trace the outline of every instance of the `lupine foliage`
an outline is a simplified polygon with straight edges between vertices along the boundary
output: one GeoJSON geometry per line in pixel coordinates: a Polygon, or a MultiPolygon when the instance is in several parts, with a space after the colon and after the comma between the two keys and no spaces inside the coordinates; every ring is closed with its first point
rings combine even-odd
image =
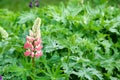
{"type": "Polygon", "coordinates": [[[11,12],[7,10],[0,10],[0,26],[5,30],[7,30],[5,32],[9,34],[8,38],[1,38],[4,33],[0,32],[1,33],[0,46],[0,75],[2,75],[5,80],[31,80],[35,78],[35,80],[119,80],[120,78],[120,13],[119,15],[120,9],[117,7],[108,5],[106,2],[94,7],[89,4],[91,3],[83,3],[78,0],[73,0],[69,2],[67,6],[65,6],[62,4],[57,7],[55,6],[50,6],[39,9],[40,8],[33,9],[30,11],[19,13],[21,12],[15,13],[11,12]],[[42,52],[43,50],[43,56],[35,59],[35,66],[33,69],[31,62],[30,57],[24,57],[24,51],[23,46],[25,42],[25,38],[31,28],[36,17],[40,17],[42,21],[41,30],[42,41],[43,47],[42,52]],[[36,71],[33,74],[32,70],[36,71]]]}

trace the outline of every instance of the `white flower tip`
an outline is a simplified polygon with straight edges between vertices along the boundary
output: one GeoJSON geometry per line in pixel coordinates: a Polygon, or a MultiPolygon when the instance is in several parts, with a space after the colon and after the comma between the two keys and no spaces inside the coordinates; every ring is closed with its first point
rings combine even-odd
{"type": "Polygon", "coordinates": [[[33,27],[32,26],[33,31],[34,31],[38,30],[41,24],[41,19],[38,17],[35,21],[33,27]]]}

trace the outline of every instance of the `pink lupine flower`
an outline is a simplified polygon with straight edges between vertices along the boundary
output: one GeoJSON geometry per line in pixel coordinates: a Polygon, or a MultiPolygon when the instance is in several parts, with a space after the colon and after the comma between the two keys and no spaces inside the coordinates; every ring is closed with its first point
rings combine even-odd
{"type": "Polygon", "coordinates": [[[41,35],[39,27],[40,26],[40,22],[41,22],[40,18],[37,18],[34,23],[34,24],[31,31],[30,29],[29,32],[29,36],[26,37],[26,43],[24,44],[24,48],[27,49],[25,53],[24,54],[25,56],[29,56],[33,58],[34,57],[38,58],[38,57],[42,56],[42,51],[41,50],[43,46],[41,44],[42,40],[41,39],[41,35]]]}
{"type": "Polygon", "coordinates": [[[29,42],[27,41],[24,46],[25,49],[29,48],[32,49],[33,47],[33,45],[29,42]]]}
{"type": "Polygon", "coordinates": [[[31,54],[31,57],[35,57],[33,56],[35,55],[33,51],[31,54]]]}
{"type": "Polygon", "coordinates": [[[31,53],[31,51],[27,50],[26,51],[24,54],[25,56],[29,56],[31,53]]]}
{"type": "Polygon", "coordinates": [[[43,48],[41,47],[43,46],[40,45],[36,46],[35,50],[38,51],[39,51],[43,48]]]}
{"type": "Polygon", "coordinates": [[[41,44],[41,39],[39,38],[34,42],[34,46],[39,46],[37,45],[41,44]]]}
{"type": "Polygon", "coordinates": [[[42,56],[42,52],[41,51],[37,51],[39,52],[36,52],[35,56],[38,57],[42,56]]]}

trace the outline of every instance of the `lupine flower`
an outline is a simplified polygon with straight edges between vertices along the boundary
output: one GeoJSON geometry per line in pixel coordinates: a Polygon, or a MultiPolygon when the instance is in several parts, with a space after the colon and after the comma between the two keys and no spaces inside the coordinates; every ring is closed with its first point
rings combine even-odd
{"type": "Polygon", "coordinates": [[[39,1],[37,0],[31,0],[29,4],[30,9],[31,8],[35,6],[35,7],[39,7],[39,1]],[[36,5],[33,5],[34,4],[36,5]]]}
{"type": "Polygon", "coordinates": [[[37,7],[39,7],[39,2],[40,1],[36,0],[35,5],[37,7]]]}
{"type": "Polygon", "coordinates": [[[33,7],[32,2],[29,3],[29,4],[30,9],[31,8],[33,7]]]}
{"type": "Polygon", "coordinates": [[[29,34],[26,38],[26,43],[24,45],[25,50],[26,48],[26,52],[24,52],[24,55],[27,56],[34,57],[38,58],[38,57],[42,56],[42,51],[41,50],[43,46],[41,44],[42,40],[41,39],[41,35],[39,27],[41,23],[41,19],[39,18],[37,18],[34,23],[34,24],[32,28],[32,30],[29,30],[29,34]]]}
{"type": "Polygon", "coordinates": [[[30,50],[25,50],[27,51],[23,54],[26,56],[28,56],[32,53],[31,52],[30,50]]]}
{"type": "Polygon", "coordinates": [[[6,30],[0,26],[0,35],[1,35],[3,39],[7,39],[9,35],[8,34],[6,30]]]}
{"type": "Polygon", "coordinates": [[[2,76],[0,76],[0,80],[2,80],[2,76]]]}

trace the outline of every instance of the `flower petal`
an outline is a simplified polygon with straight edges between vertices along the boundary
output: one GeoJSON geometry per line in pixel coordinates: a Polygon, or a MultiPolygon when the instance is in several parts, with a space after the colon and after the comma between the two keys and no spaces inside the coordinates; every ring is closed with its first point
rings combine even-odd
{"type": "Polygon", "coordinates": [[[32,42],[36,39],[30,36],[27,36],[26,39],[27,41],[32,42]]]}
{"type": "Polygon", "coordinates": [[[32,53],[28,50],[25,50],[27,51],[23,54],[26,56],[28,56],[32,53]]]}
{"type": "Polygon", "coordinates": [[[37,45],[41,44],[41,39],[39,38],[38,37],[37,41],[34,42],[34,46],[39,46],[37,45]]]}
{"type": "Polygon", "coordinates": [[[34,57],[34,52],[32,52],[31,55],[31,57],[34,57]]]}
{"type": "Polygon", "coordinates": [[[39,51],[35,54],[36,58],[37,58],[41,56],[42,56],[42,52],[40,51],[39,51]]]}
{"type": "Polygon", "coordinates": [[[25,49],[29,48],[32,49],[33,49],[33,48],[32,44],[27,41],[24,46],[25,49]]]}
{"type": "Polygon", "coordinates": [[[39,45],[37,46],[36,46],[35,50],[38,51],[40,51],[41,50],[43,46],[39,45]]]}

